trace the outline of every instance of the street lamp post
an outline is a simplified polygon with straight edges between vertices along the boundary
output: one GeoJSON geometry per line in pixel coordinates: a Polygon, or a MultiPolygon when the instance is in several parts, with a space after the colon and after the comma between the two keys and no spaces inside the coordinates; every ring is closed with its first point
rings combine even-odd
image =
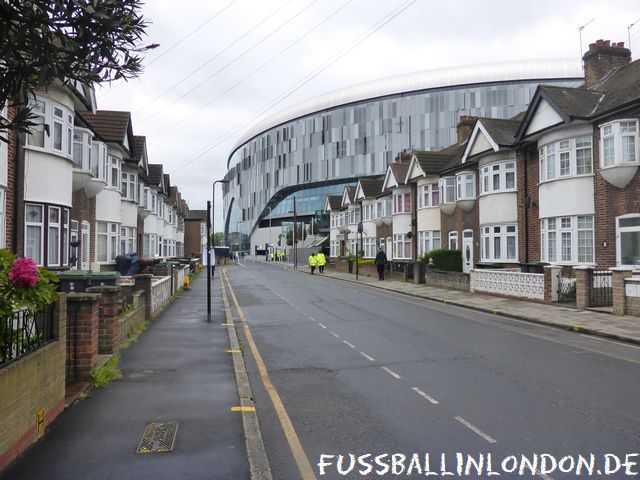
{"type": "Polygon", "coordinates": [[[213,194],[211,202],[207,201],[207,280],[207,321],[211,322],[211,279],[215,270],[211,264],[211,251],[213,232],[215,228],[214,218],[215,214],[215,210],[214,206],[215,200],[215,187],[216,183],[229,183],[229,180],[217,180],[213,182],[212,189],[213,194]]]}
{"type": "Polygon", "coordinates": [[[297,267],[297,221],[296,202],[296,198],[294,195],[293,200],[293,212],[294,228],[292,237],[293,241],[294,251],[294,269],[298,268],[297,267]]]}
{"type": "MultiPolygon", "coordinates": [[[[215,220],[214,222],[215,215],[215,187],[216,183],[227,184],[231,181],[228,180],[215,180],[212,185],[212,197],[211,226],[212,230],[210,233],[213,239],[212,241],[213,245],[211,246],[215,247],[215,220]]],[[[212,277],[215,273],[215,267],[208,270],[208,275],[212,277]]]]}
{"type": "Polygon", "coordinates": [[[271,260],[270,259],[270,250],[272,247],[272,219],[271,217],[272,209],[271,207],[267,207],[269,210],[269,246],[267,249],[267,261],[271,260]]]}

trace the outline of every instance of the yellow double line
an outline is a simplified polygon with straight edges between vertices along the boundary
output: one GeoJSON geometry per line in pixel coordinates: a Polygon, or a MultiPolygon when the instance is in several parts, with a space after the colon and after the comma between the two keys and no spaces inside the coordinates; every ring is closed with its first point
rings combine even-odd
{"type": "Polygon", "coordinates": [[[275,387],[270,380],[266,367],[259,351],[256,345],[242,309],[239,304],[230,282],[224,269],[222,275],[237,311],[239,319],[242,323],[244,333],[257,366],[263,385],[271,400],[300,473],[302,480],[315,480],[316,476],[283,403],[275,387]]]}

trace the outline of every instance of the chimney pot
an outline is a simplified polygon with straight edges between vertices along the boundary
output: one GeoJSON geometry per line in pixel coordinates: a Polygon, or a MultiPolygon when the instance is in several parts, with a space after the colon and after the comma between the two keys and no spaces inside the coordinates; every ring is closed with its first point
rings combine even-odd
{"type": "Polygon", "coordinates": [[[624,48],[624,42],[618,42],[617,45],[618,48],[624,48]]]}
{"type": "Polygon", "coordinates": [[[592,43],[590,44],[589,45],[589,50],[594,50],[592,49],[596,48],[596,43],[592,43]]]}
{"type": "Polygon", "coordinates": [[[597,40],[596,41],[596,45],[599,46],[603,45],[604,41],[603,39],[599,39],[597,40]]]}
{"type": "Polygon", "coordinates": [[[608,46],[606,47],[610,46],[610,40],[605,40],[604,42],[604,46],[608,46]]]}

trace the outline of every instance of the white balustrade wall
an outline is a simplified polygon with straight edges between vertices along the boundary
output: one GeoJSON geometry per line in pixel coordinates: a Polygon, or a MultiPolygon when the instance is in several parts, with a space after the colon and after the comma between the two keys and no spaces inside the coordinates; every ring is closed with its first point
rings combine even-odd
{"type": "Polygon", "coordinates": [[[488,293],[529,299],[544,300],[544,274],[526,273],[512,271],[496,270],[486,270],[471,270],[470,275],[470,288],[471,292],[488,293]]]}

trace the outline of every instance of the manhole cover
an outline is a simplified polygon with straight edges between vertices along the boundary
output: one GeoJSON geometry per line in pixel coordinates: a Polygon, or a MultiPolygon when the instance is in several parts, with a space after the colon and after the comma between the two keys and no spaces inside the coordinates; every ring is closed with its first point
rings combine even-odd
{"type": "Polygon", "coordinates": [[[155,422],[149,424],[146,428],[136,453],[170,452],[173,450],[178,426],[178,422],[155,422]]]}

